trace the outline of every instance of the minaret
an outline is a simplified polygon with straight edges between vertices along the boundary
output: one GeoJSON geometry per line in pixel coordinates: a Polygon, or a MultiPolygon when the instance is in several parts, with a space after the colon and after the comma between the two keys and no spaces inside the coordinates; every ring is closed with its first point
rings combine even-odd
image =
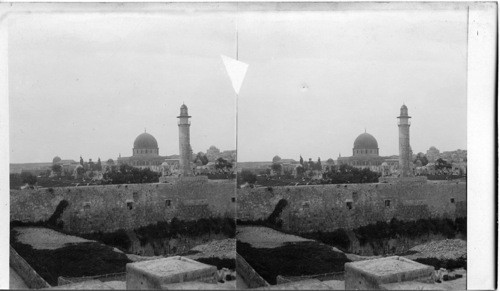
{"type": "Polygon", "coordinates": [[[408,114],[408,110],[407,106],[403,104],[400,110],[400,116],[396,117],[400,120],[398,121],[399,133],[399,159],[400,173],[400,177],[407,177],[412,176],[411,165],[410,167],[411,159],[410,140],[409,129],[411,124],[409,119],[412,118],[408,114]]]}
{"type": "Polygon", "coordinates": [[[184,103],[180,108],[180,115],[176,118],[179,118],[178,127],[179,125],[179,147],[180,161],[180,165],[179,169],[182,176],[191,176],[193,175],[191,167],[191,158],[192,156],[190,142],[190,123],[189,118],[192,117],[188,115],[188,108],[184,103]]]}

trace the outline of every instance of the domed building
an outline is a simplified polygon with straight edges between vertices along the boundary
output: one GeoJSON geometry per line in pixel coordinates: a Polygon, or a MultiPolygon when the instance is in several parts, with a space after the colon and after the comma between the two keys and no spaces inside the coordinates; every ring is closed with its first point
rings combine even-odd
{"type": "Polygon", "coordinates": [[[440,152],[436,147],[432,146],[427,150],[426,155],[426,156],[429,162],[434,162],[439,158],[440,154],[440,152]]]}
{"type": "Polygon", "coordinates": [[[62,172],[72,172],[79,163],[73,160],[64,159],[66,160],[64,160],[59,157],[60,156],[55,156],[52,161],[52,165],[60,165],[62,168],[62,172]]]}
{"type": "Polygon", "coordinates": [[[157,140],[150,134],[146,132],[145,132],[136,137],[133,146],[133,156],[156,156],[159,154],[158,149],[159,151],[157,140]]]}
{"type": "Polygon", "coordinates": [[[158,144],[156,138],[152,135],[146,132],[144,132],[137,136],[133,143],[132,156],[128,157],[123,157],[119,156],[117,160],[117,165],[126,164],[140,168],[148,168],[154,171],[160,172],[162,170],[161,166],[165,159],[170,157],[160,156],[158,144]]]}
{"type": "Polygon", "coordinates": [[[353,151],[352,156],[348,157],[338,157],[337,161],[338,165],[345,164],[361,169],[364,168],[368,168],[373,171],[377,172],[381,172],[381,166],[385,159],[385,158],[379,156],[379,152],[378,143],[376,139],[370,134],[365,132],[359,135],[355,140],[353,146],[353,151]]]}
{"type": "Polygon", "coordinates": [[[59,163],[63,160],[58,156],[56,156],[55,158],[54,156],[52,163],[55,164],[59,163]]]}
{"type": "Polygon", "coordinates": [[[360,135],[355,139],[353,149],[353,156],[378,156],[379,154],[378,142],[377,141],[371,134],[365,132],[360,135]]]}

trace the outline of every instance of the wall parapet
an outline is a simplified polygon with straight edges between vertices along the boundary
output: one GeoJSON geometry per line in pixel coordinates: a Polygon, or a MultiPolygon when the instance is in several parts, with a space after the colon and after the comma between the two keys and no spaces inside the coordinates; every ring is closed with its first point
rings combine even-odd
{"type": "Polygon", "coordinates": [[[236,261],[237,271],[238,273],[243,279],[248,286],[250,288],[254,288],[270,286],[270,284],[257,273],[251,266],[242,256],[237,253],[236,254],[236,261]]]}
{"type": "Polygon", "coordinates": [[[9,265],[13,269],[19,274],[26,284],[30,289],[37,289],[48,288],[53,287],[45,281],[14,249],[11,245],[10,249],[9,265]]]}

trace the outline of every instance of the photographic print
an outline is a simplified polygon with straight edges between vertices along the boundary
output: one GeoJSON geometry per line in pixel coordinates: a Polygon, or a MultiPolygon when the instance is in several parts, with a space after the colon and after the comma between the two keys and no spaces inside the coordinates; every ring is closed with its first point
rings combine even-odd
{"type": "Polygon", "coordinates": [[[235,135],[235,98],[220,55],[233,53],[235,45],[234,17],[224,12],[191,5],[171,6],[167,12],[161,4],[141,13],[139,4],[134,12],[115,12],[117,4],[103,5],[74,4],[57,6],[43,6],[39,9],[58,7],[65,9],[62,13],[15,13],[7,18],[9,38],[10,186],[10,224],[11,288],[37,288],[54,287],[82,289],[157,289],[184,282],[199,281],[205,288],[235,288],[235,178],[234,169],[236,158],[235,135]],[[37,276],[26,280],[28,270],[37,276]]]}
{"type": "Polygon", "coordinates": [[[331,10],[293,11],[277,11],[266,13],[244,13],[239,18],[239,58],[250,66],[239,96],[237,250],[239,255],[260,277],[252,283],[259,286],[278,285],[288,289],[305,288],[345,290],[406,289],[466,289],[467,272],[467,65],[468,7],[394,6],[387,5],[372,10],[343,6],[331,10]]]}
{"type": "Polygon", "coordinates": [[[0,42],[2,98],[0,130],[6,137],[2,142],[2,179],[6,232],[3,246],[8,259],[6,289],[33,289],[296,290],[461,290],[494,286],[491,266],[480,266],[494,257],[490,244],[494,239],[487,230],[493,190],[486,187],[494,171],[487,153],[493,143],[488,126],[495,70],[496,4],[447,3],[239,2],[175,3],[1,3],[0,42]]]}

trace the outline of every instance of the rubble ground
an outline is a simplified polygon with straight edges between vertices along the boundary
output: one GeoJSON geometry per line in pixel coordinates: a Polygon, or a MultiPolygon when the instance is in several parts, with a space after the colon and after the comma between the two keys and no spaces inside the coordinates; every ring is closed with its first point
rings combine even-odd
{"type": "Polygon", "coordinates": [[[451,259],[467,258],[467,243],[465,240],[457,239],[444,239],[446,240],[432,241],[424,244],[418,245],[410,249],[410,252],[416,252],[416,253],[404,256],[409,259],[426,258],[451,259]]]}
{"type": "Polygon", "coordinates": [[[311,242],[314,240],[302,238],[298,236],[286,234],[267,227],[253,226],[238,226],[236,232],[237,241],[238,240],[245,243],[249,243],[252,247],[257,248],[275,248],[283,246],[287,243],[304,242],[311,242]]]}
{"type": "Polygon", "coordinates": [[[236,239],[227,238],[229,239],[215,240],[210,242],[206,244],[196,246],[190,250],[198,252],[197,253],[190,255],[185,256],[192,259],[211,257],[216,257],[222,259],[236,259],[236,239]]]}

